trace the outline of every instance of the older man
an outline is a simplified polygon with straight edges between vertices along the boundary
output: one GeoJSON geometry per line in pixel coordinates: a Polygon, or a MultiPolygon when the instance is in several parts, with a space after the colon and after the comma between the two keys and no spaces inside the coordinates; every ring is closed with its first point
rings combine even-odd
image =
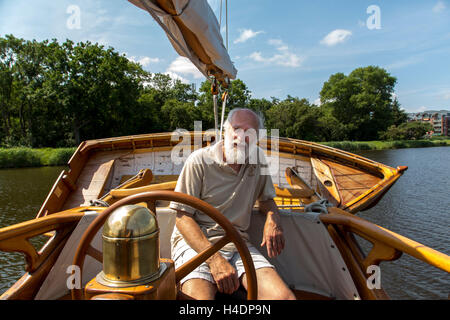
{"type": "MultiPolygon", "coordinates": [[[[274,268],[256,248],[250,244],[246,231],[250,226],[251,210],[257,200],[259,204],[259,208],[267,217],[262,236],[261,247],[265,246],[269,257],[274,257],[280,254],[284,247],[284,239],[278,211],[274,201],[275,191],[270,175],[261,174],[261,164],[251,161],[260,150],[256,145],[255,133],[262,128],[261,118],[250,109],[233,109],[229,114],[225,126],[225,139],[213,145],[196,151],[188,157],[180,175],[175,190],[202,199],[215,207],[226,216],[246,241],[255,266],[258,284],[258,299],[294,299],[296,298],[277,273],[274,268]]],[[[247,284],[243,263],[233,244],[228,244],[187,276],[181,280],[181,291],[194,299],[213,300],[217,291],[230,294],[239,288],[240,282],[245,288],[247,284]]],[[[177,268],[225,234],[224,230],[206,215],[182,204],[171,203],[171,208],[177,210],[176,226],[172,236],[172,257],[177,268]]]]}

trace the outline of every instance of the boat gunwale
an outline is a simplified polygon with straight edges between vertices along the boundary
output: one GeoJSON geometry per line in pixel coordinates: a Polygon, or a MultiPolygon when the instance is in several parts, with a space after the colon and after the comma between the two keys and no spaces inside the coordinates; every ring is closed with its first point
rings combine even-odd
{"type": "MultiPolygon", "coordinates": [[[[395,168],[343,150],[313,142],[290,138],[278,137],[278,150],[275,152],[309,157],[315,155],[324,157],[331,161],[361,169],[374,175],[381,179],[378,183],[357,197],[348,202],[341,205],[342,208],[352,213],[371,207],[370,203],[362,201],[368,197],[377,199],[382,196],[386,190],[390,188],[406,170],[404,166],[395,168]]],[[[145,149],[156,150],[159,148],[167,148],[171,149],[181,141],[173,141],[174,134],[178,136],[187,135],[191,138],[192,145],[195,145],[196,140],[201,135],[200,139],[202,145],[210,143],[214,140],[214,133],[210,131],[192,131],[176,132],[154,133],[89,140],[82,142],[77,150],[80,154],[84,154],[97,151],[119,150],[132,149],[136,151],[140,149],[145,149]],[[167,142],[157,146],[152,142],[156,141],[167,142]],[[149,141],[149,143],[141,146],[139,142],[149,141]],[[206,140],[204,136],[208,136],[206,140]]],[[[272,146],[271,139],[266,138],[259,141],[272,152],[272,146]]],[[[68,164],[71,168],[72,157],[68,164]]]]}
{"type": "MultiPolygon", "coordinates": [[[[378,169],[373,171],[384,176],[398,172],[400,170],[361,156],[343,150],[313,142],[291,138],[279,137],[279,147],[281,141],[286,147],[290,144],[295,147],[292,154],[298,153],[296,147],[300,147],[306,155],[311,155],[313,151],[318,155],[325,155],[328,159],[332,155],[339,155],[349,161],[349,164],[356,165],[355,160],[361,164],[366,166],[365,169],[378,169]]],[[[197,135],[201,135],[197,132],[190,131],[180,133],[176,132],[156,133],[124,136],[99,139],[87,140],[82,142],[77,150],[81,153],[97,149],[110,148],[114,150],[127,149],[131,148],[118,148],[117,143],[132,143],[132,149],[141,149],[134,144],[135,142],[144,141],[149,139],[154,140],[168,140],[166,147],[172,147],[180,143],[172,140],[174,135],[190,135],[191,139],[195,139],[197,135]]],[[[202,142],[211,142],[214,138],[214,133],[207,131],[201,131],[202,142]],[[209,134],[209,140],[204,141],[202,137],[209,134]]],[[[266,138],[261,140],[270,149],[267,143],[272,140],[266,138]]],[[[331,157],[332,160],[338,160],[338,158],[331,157]]],[[[151,148],[156,146],[146,146],[151,148]]]]}

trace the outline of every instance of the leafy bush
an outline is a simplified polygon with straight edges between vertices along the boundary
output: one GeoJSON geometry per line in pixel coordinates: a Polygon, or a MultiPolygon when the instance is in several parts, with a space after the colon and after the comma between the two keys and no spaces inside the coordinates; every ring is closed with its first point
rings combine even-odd
{"type": "Polygon", "coordinates": [[[386,132],[380,134],[382,140],[406,140],[419,139],[423,137],[426,133],[433,130],[433,126],[429,123],[417,122],[407,122],[409,123],[404,123],[398,126],[393,125],[386,130],[386,132]]]}
{"type": "Polygon", "coordinates": [[[16,148],[0,149],[0,168],[9,168],[32,167],[42,166],[65,165],[68,161],[76,149],[77,148],[66,148],[54,149],[48,148],[42,149],[23,148],[16,148]]]}
{"type": "Polygon", "coordinates": [[[0,149],[0,167],[4,168],[21,167],[25,167],[40,166],[40,158],[38,154],[35,150],[27,148],[13,148],[9,149],[0,149]]]}
{"type": "Polygon", "coordinates": [[[73,153],[75,152],[76,148],[63,148],[59,149],[55,149],[51,154],[49,158],[48,157],[48,161],[47,165],[53,166],[54,165],[62,165],[67,164],[67,163],[70,159],[73,153]]]}
{"type": "Polygon", "coordinates": [[[327,142],[322,144],[324,144],[331,147],[347,151],[351,151],[370,150],[376,149],[367,142],[357,142],[343,141],[341,142],[327,142]]]}

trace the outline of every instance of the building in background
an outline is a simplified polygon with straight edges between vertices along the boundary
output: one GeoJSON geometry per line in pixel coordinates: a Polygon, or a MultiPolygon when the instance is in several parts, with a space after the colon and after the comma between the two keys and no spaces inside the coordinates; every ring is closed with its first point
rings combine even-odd
{"type": "Polygon", "coordinates": [[[408,113],[408,122],[415,121],[425,122],[430,123],[433,127],[433,131],[432,135],[439,136],[449,136],[450,130],[449,131],[450,121],[450,110],[441,110],[439,111],[432,110],[416,113],[408,113]]]}

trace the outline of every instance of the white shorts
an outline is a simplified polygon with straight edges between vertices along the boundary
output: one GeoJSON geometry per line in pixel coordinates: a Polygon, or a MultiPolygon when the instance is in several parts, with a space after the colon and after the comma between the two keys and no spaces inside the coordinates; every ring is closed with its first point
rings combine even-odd
{"type": "MultiPolygon", "coordinates": [[[[182,248],[178,247],[172,256],[175,263],[175,268],[179,267],[197,255],[197,252],[187,245],[182,248]]],[[[208,265],[204,262],[185,277],[179,283],[182,284],[188,280],[196,278],[204,279],[214,284],[216,284],[212,276],[208,265]]],[[[237,271],[239,278],[246,272],[241,258],[238,251],[229,251],[219,250],[221,255],[230,262],[230,263],[237,271]]],[[[268,267],[273,268],[275,267],[267,261],[267,260],[254,246],[247,242],[247,245],[254,264],[255,270],[268,267]]]]}

